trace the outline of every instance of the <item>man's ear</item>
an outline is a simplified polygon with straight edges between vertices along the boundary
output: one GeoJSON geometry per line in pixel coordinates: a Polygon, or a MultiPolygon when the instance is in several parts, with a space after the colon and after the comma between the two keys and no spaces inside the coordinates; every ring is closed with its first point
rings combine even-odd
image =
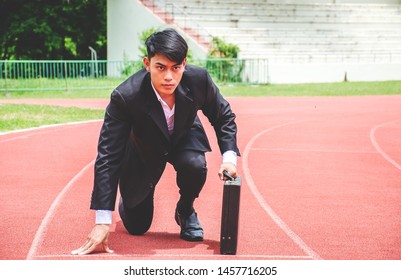
{"type": "Polygon", "coordinates": [[[185,57],[182,63],[183,66],[185,67],[187,63],[187,58],[185,57]]]}
{"type": "Polygon", "coordinates": [[[143,59],[143,63],[145,67],[145,68],[149,73],[150,71],[150,59],[149,61],[148,57],[144,57],[143,59]]]}

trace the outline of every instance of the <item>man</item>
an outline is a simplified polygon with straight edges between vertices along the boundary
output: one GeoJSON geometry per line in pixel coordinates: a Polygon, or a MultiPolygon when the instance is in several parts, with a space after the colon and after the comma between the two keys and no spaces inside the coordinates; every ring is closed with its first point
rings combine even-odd
{"type": "Polygon", "coordinates": [[[205,69],[188,65],[186,59],[188,47],[185,41],[174,29],[169,28],[153,34],[146,40],[147,54],[143,61],[145,68],[137,72],[120,85],[112,92],[110,102],[107,108],[98,143],[98,154],[95,165],[95,176],[90,208],[96,211],[96,222],[85,243],[71,254],[87,254],[92,252],[101,244],[106,252],[113,252],[108,246],[108,239],[112,213],[115,207],[118,184],[120,188],[119,215],[129,234],[138,235],[144,234],[150,227],[153,216],[153,201],[155,188],[168,162],[172,164],[177,174],[176,179],[180,195],[176,208],[175,219],[180,228],[180,238],[189,241],[203,241],[203,230],[193,206],[194,201],[198,197],[205,182],[207,171],[205,153],[211,150],[207,137],[197,114],[200,109],[214,127],[223,159],[218,175],[224,180],[222,173],[225,169],[231,176],[237,177],[236,162],[239,153],[236,137],[237,131],[235,116],[228,103],[222,96],[205,69]]]}

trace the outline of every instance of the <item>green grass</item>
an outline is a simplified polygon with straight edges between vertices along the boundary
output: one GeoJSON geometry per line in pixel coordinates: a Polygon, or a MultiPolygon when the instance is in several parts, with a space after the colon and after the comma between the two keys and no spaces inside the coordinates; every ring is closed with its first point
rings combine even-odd
{"type": "Polygon", "coordinates": [[[73,79],[51,79],[47,78],[25,79],[4,79],[0,79],[0,92],[11,92],[17,96],[23,94],[47,95],[56,95],[62,92],[70,94],[74,94],[82,91],[92,96],[99,91],[103,92],[108,91],[123,81],[123,78],[119,79],[111,78],[101,78],[95,79],[91,78],[73,79]]]}
{"type": "Polygon", "coordinates": [[[224,96],[240,96],[244,97],[267,96],[337,96],[360,95],[392,95],[401,94],[401,81],[388,81],[384,82],[353,82],[331,83],[301,84],[259,85],[252,86],[240,85],[233,86],[225,85],[219,87],[224,96]]]}
{"type": "Polygon", "coordinates": [[[109,98],[112,90],[110,89],[99,89],[95,90],[93,89],[89,90],[85,89],[83,90],[56,90],[34,91],[20,91],[4,92],[0,92],[0,99],[5,99],[9,98],[16,99],[26,98],[49,99],[60,99],[65,98],[69,99],[90,98],[100,99],[101,98],[109,98]]]}
{"type": "MultiPolygon", "coordinates": [[[[359,95],[390,95],[401,94],[401,81],[386,81],[384,82],[353,82],[331,83],[291,84],[257,85],[219,85],[220,90],[224,96],[254,97],[255,96],[336,96],[359,95]]],[[[59,91],[55,90],[37,91],[22,91],[0,92],[0,98],[109,98],[112,89],[96,89],[72,90],[59,91]]],[[[115,87],[119,84],[116,80],[115,87]]]]}
{"type": "Polygon", "coordinates": [[[15,104],[0,104],[0,132],[1,132],[34,127],[38,127],[43,125],[82,121],[103,118],[104,114],[104,110],[81,109],[73,107],[69,108],[61,107],[57,106],[39,105],[15,104]]]}
{"type": "MultiPolygon", "coordinates": [[[[387,82],[355,82],[308,84],[274,85],[219,85],[222,94],[227,97],[287,96],[335,96],[368,95],[392,95],[401,94],[401,81],[389,81],[387,82]]],[[[95,110],[38,105],[12,105],[0,104],[0,132],[39,126],[49,124],[54,124],[103,118],[104,110],[95,110]]],[[[71,98],[109,98],[111,91],[110,89],[101,89],[97,90],[74,90],[56,91],[48,90],[44,91],[0,92],[0,99],[5,98],[71,98]]]]}

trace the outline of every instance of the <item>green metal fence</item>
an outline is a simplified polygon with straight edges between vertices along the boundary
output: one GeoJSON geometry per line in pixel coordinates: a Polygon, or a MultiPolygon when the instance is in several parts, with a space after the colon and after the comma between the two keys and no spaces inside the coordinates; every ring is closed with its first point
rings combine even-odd
{"type": "Polygon", "coordinates": [[[121,62],[101,61],[0,61],[0,91],[18,91],[41,90],[69,90],[111,88],[117,84],[115,83],[124,80],[123,74],[111,77],[107,75],[108,69],[116,68],[125,66],[121,62]]]}
{"type": "MultiPolygon", "coordinates": [[[[11,91],[66,90],[95,89],[112,89],[130,75],[142,68],[143,66],[141,61],[108,61],[104,60],[74,61],[7,61],[0,61],[0,91],[11,91]]],[[[217,59],[209,59],[207,60],[189,62],[191,63],[206,68],[216,82],[225,83],[266,83],[265,78],[260,79],[254,77],[259,77],[261,71],[266,74],[261,77],[267,77],[267,61],[261,60],[217,59]]]]}

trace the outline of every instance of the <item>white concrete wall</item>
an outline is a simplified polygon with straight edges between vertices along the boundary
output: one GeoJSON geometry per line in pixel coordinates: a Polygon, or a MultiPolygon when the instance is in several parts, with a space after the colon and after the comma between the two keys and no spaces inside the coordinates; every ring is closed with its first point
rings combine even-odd
{"type": "Polygon", "coordinates": [[[139,39],[138,37],[141,32],[151,27],[158,27],[162,25],[162,22],[151,16],[151,13],[136,1],[130,0],[107,0],[107,34],[108,46],[107,50],[108,52],[107,56],[108,60],[123,60],[124,53],[129,58],[134,60],[139,59],[139,39]]]}
{"type": "Polygon", "coordinates": [[[376,81],[397,80],[401,80],[401,64],[379,63],[374,64],[350,64],[346,66],[347,75],[348,81],[376,81]]]}
{"type": "Polygon", "coordinates": [[[268,80],[271,84],[306,83],[344,82],[346,75],[347,81],[378,81],[401,80],[401,64],[382,63],[362,64],[348,64],[334,63],[330,64],[318,63],[269,63],[268,70],[268,80]]]}
{"type": "MultiPolygon", "coordinates": [[[[129,59],[135,60],[140,59],[139,42],[139,34],[150,28],[162,28],[168,26],[158,18],[153,15],[152,12],[142,5],[136,0],[107,0],[107,41],[108,39],[107,56],[107,60],[123,60],[124,53],[129,59]]],[[[194,58],[202,59],[206,57],[206,50],[203,49],[195,43],[189,38],[184,35],[194,58]]]]}
{"type": "Polygon", "coordinates": [[[339,64],[334,64],[306,63],[270,63],[269,66],[269,75],[270,83],[274,84],[291,83],[303,83],[326,82],[339,82],[344,81],[345,72],[343,65],[339,64]]]}

